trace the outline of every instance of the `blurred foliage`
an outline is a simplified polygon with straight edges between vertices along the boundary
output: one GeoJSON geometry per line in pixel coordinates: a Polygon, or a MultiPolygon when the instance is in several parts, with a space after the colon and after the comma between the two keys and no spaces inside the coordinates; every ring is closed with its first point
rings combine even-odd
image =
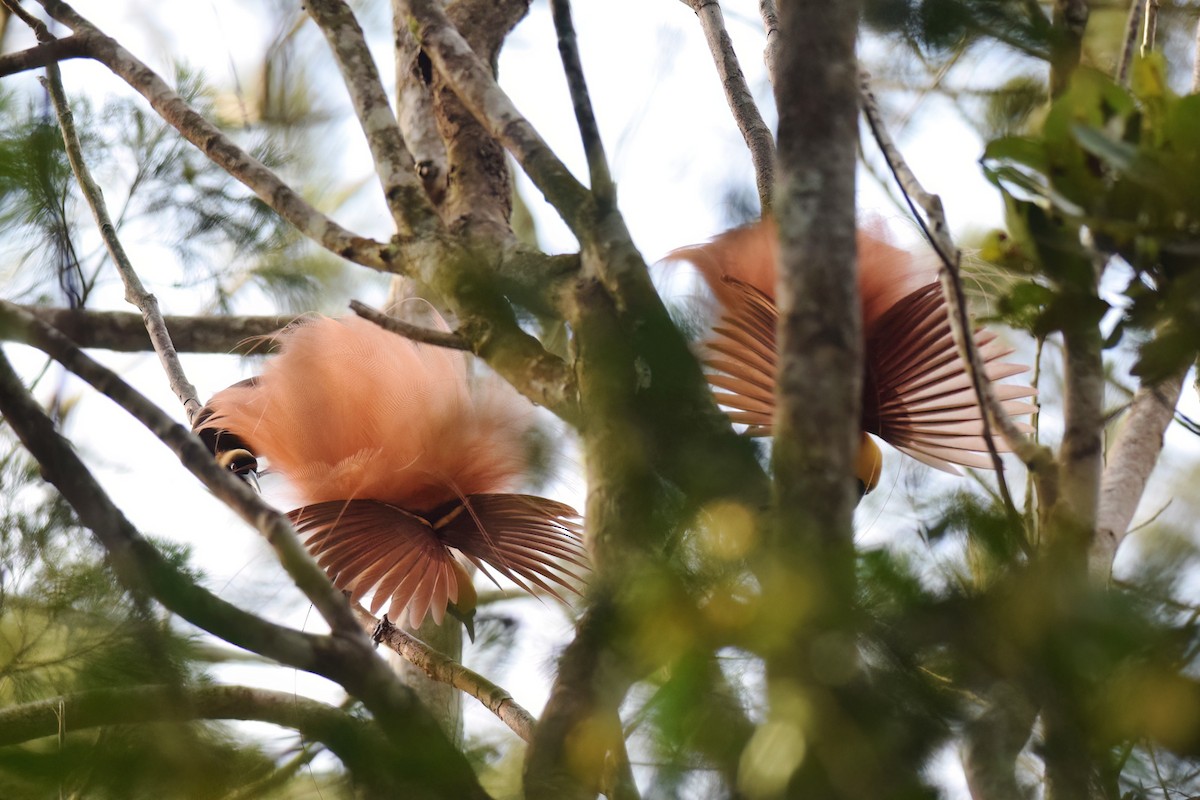
{"type": "Polygon", "coordinates": [[[863,20],[868,26],[882,33],[900,33],[915,48],[924,53],[933,55],[944,53],[965,43],[991,39],[1002,42],[1023,53],[1040,58],[1048,58],[1051,29],[1049,21],[1038,3],[1024,0],[864,0],[863,20]]]}
{"type": "MultiPolygon", "coordinates": [[[[307,311],[347,288],[343,262],[311,243],[138,101],[115,98],[98,111],[85,99],[71,98],[85,157],[105,189],[106,198],[119,233],[134,237],[140,245],[165,245],[177,258],[182,270],[173,282],[180,287],[209,286],[211,293],[204,305],[228,311],[249,286],[257,288],[284,311],[307,311]]],[[[34,299],[54,305],[86,305],[100,282],[114,282],[106,252],[91,231],[92,220],[72,178],[55,117],[45,98],[31,103],[0,93],[0,223],[6,231],[4,247],[20,253],[15,272],[34,299]],[[54,275],[59,288],[57,296],[46,295],[46,279],[54,275]]],[[[312,148],[283,148],[277,141],[277,120],[257,127],[228,130],[257,160],[286,173],[297,152],[312,152],[312,148]]],[[[180,69],[176,77],[177,91],[199,112],[215,120],[214,91],[196,74],[180,69]]],[[[143,271],[153,271],[156,265],[144,264],[143,271]]]]}
{"type": "MultiPolygon", "coordinates": [[[[36,468],[8,436],[1,438],[7,455],[0,462],[0,708],[94,690],[164,686],[187,687],[208,681],[200,665],[211,659],[191,633],[184,633],[145,600],[122,590],[88,531],[81,528],[61,496],[41,483],[36,468]]],[[[275,773],[275,760],[227,726],[213,723],[166,723],[104,726],[74,730],[69,715],[64,717],[60,734],[0,748],[0,797],[25,799],[71,797],[112,798],[220,798],[275,773]]],[[[156,544],[179,566],[186,565],[186,553],[164,541],[156,544]]],[[[323,779],[330,796],[336,796],[336,786],[323,779]]],[[[302,796],[285,792],[272,797],[302,796]]]]}
{"type": "MultiPolygon", "coordinates": [[[[1094,268],[1088,247],[1121,258],[1134,272],[1124,289],[1123,315],[1108,344],[1115,345],[1126,330],[1138,332],[1143,338],[1134,374],[1156,381],[1193,363],[1200,340],[1200,181],[1200,96],[1177,97],[1167,86],[1162,58],[1154,56],[1134,64],[1132,87],[1128,91],[1100,73],[1085,70],[1077,73],[1068,91],[1053,104],[1038,135],[1001,138],[990,143],[984,156],[985,172],[1004,194],[1013,250],[1036,265],[1049,282],[1024,281],[1010,291],[1005,304],[1006,319],[1041,336],[1080,318],[1080,294],[1072,290],[1089,280],[1094,268]],[[1081,241],[1076,231],[1087,228],[1091,242],[1081,241]]],[[[1082,324],[1096,324],[1108,307],[1091,307],[1082,324]]]]}

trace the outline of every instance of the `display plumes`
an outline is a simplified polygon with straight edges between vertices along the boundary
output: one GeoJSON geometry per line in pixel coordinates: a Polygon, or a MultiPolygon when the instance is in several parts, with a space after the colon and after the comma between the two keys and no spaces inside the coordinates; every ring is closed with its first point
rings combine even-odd
{"type": "MultiPolygon", "coordinates": [[[[870,491],[878,481],[882,456],[867,434],[874,434],[902,452],[937,469],[957,473],[956,466],[993,469],[983,426],[983,417],[965,365],[954,342],[947,309],[933,268],[873,233],[860,229],[857,236],[859,293],[861,301],[864,342],[864,371],[860,450],[856,470],[864,491],[870,491]]],[[[706,244],[676,250],[671,257],[690,261],[699,271],[720,305],[720,320],[706,342],[708,377],[718,400],[735,422],[746,424],[749,435],[771,434],[777,361],[775,285],[779,251],[776,223],[766,220],[722,234],[706,244]]],[[[1001,360],[1013,352],[987,330],[978,330],[973,336],[1001,407],[1010,417],[1033,413],[1035,406],[1022,400],[1036,394],[1030,386],[996,383],[1028,368],[1001,360]]],[[[992,438],[997,452],[1008,450],[1001,439],[992,438]]]]}
{"type": "Polygon", "coordinates": [[[587,562],[577,511],[561,502],[512,492],[529,466],[526,438],[532,423],[532,407],[502,380],[490,374],[469,377],[464,353],[413,343],[360,318],[302,320],[273,336],[281,351],[270,358],[262,374],[217,393],[197,418],[196,431],[232,470],[245,473],[254,468],[254,456],[261,456],[296,489],[304,505],[288,514],[310,551],[338,587],[349,592],[354,602],[372,594],[372,614],[387,606],[388,616],[419,626],[428,613],[440,625],[447,611],[469,623],[476,602],[470,577],[456,553],[486,573],[489,567],[528,591],[542,590],[562,600],[559,589],[575,591],[587,562]]]}

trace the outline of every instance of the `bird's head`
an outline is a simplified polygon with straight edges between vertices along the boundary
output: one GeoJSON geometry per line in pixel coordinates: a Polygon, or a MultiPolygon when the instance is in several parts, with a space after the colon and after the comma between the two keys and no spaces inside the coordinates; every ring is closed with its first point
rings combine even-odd
{"type": "Polygon", "coordinates": [[[237,475],[247,482],[256,491],[260,490],[257,474],[258,466],[257,458],[249,451],[243,448],[237,448],[216,453],[216,460],[221,467],[237,475]]]}

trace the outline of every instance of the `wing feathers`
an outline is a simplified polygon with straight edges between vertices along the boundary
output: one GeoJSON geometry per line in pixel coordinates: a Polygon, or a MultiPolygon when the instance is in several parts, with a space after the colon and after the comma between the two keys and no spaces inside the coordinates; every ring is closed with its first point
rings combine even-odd
{"type": "MultiPolygon", "coordinates": [[[[953,338],[946,307],[933,271],[871,233],[860,231],[858,240],[867,374],[864,387],[863,427],[913,457],[939,469],[956,472],[955,465],[985,468],[993,467],[982,427],[982,413],[953,338]]],[[[745,424],[750,435],[770,434],[777,363],[775,336],[777,313],[773,297],[778,248],[774,223],[769,220],[724,234],[705,245],[676,251],[673,255],[694,263],[723,307],[721,322],[713,327],[705,358],[716,399],[734,422],[745,424]]],[[[1018,401],[1036,394],[1029,386],[995,383],[1025,371],[1025,366],[1000,360],[1013,353],[991,332],[980,330],[973,333],[988,377],[1005,412],[1012,416],[1031,413],[1036,406],[1018,401]]]]}

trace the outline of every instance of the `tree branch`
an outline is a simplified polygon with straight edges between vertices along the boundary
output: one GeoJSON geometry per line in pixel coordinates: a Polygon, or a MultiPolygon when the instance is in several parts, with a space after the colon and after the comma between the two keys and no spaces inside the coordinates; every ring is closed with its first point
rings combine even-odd
{"type": "MultiPolygon", "coordinates": [[[[261,337],[273,334],[295,320],[294,316],[167,316],[163,318],[178,352],[251,355],[262,353],[261,337]]],[[[18,306],[19,308],[59,331],[78,346],[87,349],[101,349],[119,352],[143,352],[154,348],[140,314],[125,312],[31,306],[18,306]]]]}
{"type": "Polygon", "coordinates": [[[961,254],[951,238],[940,198],[926,191],[911,171],[887,130],[870,87],[870,75],[861,70],[859,91],[863,111],[876,142],[915,218],[943,265],[940,276],[952,331],[971,380],[977,400],[983,410],[983,432],[1006,504],[1011,508],[1012,503],[1003,475],[1003,466],[993,440],[993,429],[998,430],[1008,445],[1030,470],[1044,472],[1053,468],[1053,457],[1049,450],[1033,442],[1020,431],[1005,412],[997,399],[974,340],[961,278],[960,264],[961,254]]]}
{"type": "MultiPolygon", "coordinates": [[[[425,58],[423,68],[431,86],[434,120],[445,143],[448,172],[447,190],[442,212],[450,230],[466,239],[492,247],[506,247],[517,242],[511,224],[513,192],[510,166],[503,146],[465,104],[447,78],[425,58]]],[[[446,16],[494,80],[500,51],[508,34],[528,12],[530,0],[459,0],[445,5],[446,16]]]]}
{"type": "MultiPolygon", "coordinates": [[[[95,183],[85,161],[57,64],[51,64],[46,67],[47,77],[45,81],[59,121],[69,162],[82,191],[91,209],[102,238],[125,288],[125,300],[140,309],[144,325],[168,380],[169,385],[182,405],[189,421],[193,420],[202,407],[195,388],[186,377],[155,296],[145,289],[118,237],[99,186],[95,183]]],[[[49,32],[40,22],[36,32],[40,40],[49,39],[49,32]]]]}
{"type": "Polygon", "coordinates": [[[388,272],[391,255],[385,245],[351,233],[313,207],[262,163],[245,152],[191,107],[155,73],[112,38],[106,35],[61,0],[38,0],[51,17],[70,28],[82,43],[88,56],[103,64],[145,98],[160,116],[215,163],[241,182],[301,232],[335,254],[354,262],[388,272]]]}
{"type": "Polygon", "coordinates": [[[446,16],[437,0],[408,0],[407,7],[415,26],[417,39],[436,68],[471,112],[514,157],[576,235],[582,237],[585,223],[584,209],[591,202],[588,190],[580,184],[495,82],[488,67],[482,63],[446,16]]]}
{"type": "Polygon", "coordinates": [[[609,601],[595,599],[579,620],[575,637],[559,658],[556,679],[536,734],[527,752],[524,773],[524,789],[528,800],[591,800],[606,783],[612,783],[606,776],[619,754],[624,752],[623,730],[617,712],[622,699],[636,678],[634,660],[613,650],[617,611],[609,601]]]}
{"type": "Polygon", "coordinates": [[[1013,687],[998,683],[988,694],[986,708],[974,719],[968,722],[964,730],[963,767],[972,800],[1020,800],[1025,797],[1016,778],[1016,764],[1021,752],[1029,738],[1038,713],[1038,708],[1013,687]]]}
{"type": "Polygon", "coordinates": [[[1186,369],[1159,384],[1138,387],[1116,438],[1107,456],[1107,463],[1102,476],[1095,535],[1090,547],[1089,562],[1093,574],[1107,580],[1118,548],[1126,536],[1150,475],[1161,452],[1165,432],[1172,420],[1186,374],[1186,369]]]}
{"type": "Polygon", "coordinates": [[[576,119],[589,168],[590,188],[598,203],[603,207],[616,206],[616,189],[611,176],[598,126],[596,122],[581,62],[577,39],[572,21],[569,0],[551,0],[550,5],[558,40],[558,48],[572,99],[576,119]]]}
{"type": "Polygon", "coordinates": [[[439,135],[434,117],[433,98],[421,67],[420,49],[406,25],[402,24],[404,16],[402,0],[391,0],[393,19],[392,29],[395,35],[395,62],[397,101],[396,106],[397,118],[404,140],[416,163],[417,174],[424,186],[427,195],[436,208],[445,197],[448,174],[446,147],[439,135]]]}
{"type": "Polygon", "coordinates": [[[458,334],[426,328],[408,323],[387,315],[356,300],[351,300],[350,307],[356,314],[387,330],[416,342],[454,350],[471,351],[471,345],[458,334]]]}
{"type": "Polygon", "coordinates": [[[387,203],[401,237],[420,236],[439,229],[440,221],[414,171],[414,160],[406,145],[381,82],[379,73],[364,38],[362,29],[348,5],[340,0],[309,0],[305,7],[326,37],[342,75],[369,146],[387,203]]]}
{"type": "Polygon", "coordinates": [[[0,747],[102,726],[209,720],[235,720],[267,722],[296,731],[306,738],[324,743],[356,777],[379,789],[400,790],[404,781],[397,781],[390,764],[398,755],[390,744],[374,726],[332,706],[295,694],[240,686],[146,687],[127,689],[96,690],[0,708],[0,747]]]}
{"type": "Polygon", "coordinates": [[[766,39],[766,46],[764,52],[764,59],[767,69],[769,80],[772,86],[776,86],[777,68],[783,46],[783,42],[775,0],[759,0],[759,9],[763,22],[766,39]]]}
{"type": "MultiPolygon", "coordinates": [[[[775,178],[775,141],[769,128],[764,121],[744,76],[727,30],[718,0],[681,0],[694,10],[700,22],[722,83],[727,102],[751,155],[762,214],[769,215],[772,208],[775,178]]],[[[763,8],[770,0],[763,0],[759,5],[767,26],[768,56],[772,45],[771,34],[775,34],[774,43],[779,41],[777,17],[772,16],[774,31],[767,22],[767,14],[775,15],[774,9],[763,8]]]]}
{"type": "Polygon", "coordinates": [[[1132,0],[1127,19],[1122,49],[1115,76],[1118,83],[1124,86],[1128,85],[1128,70],[1131,63],[1135,43],[1141,22],[1143,8],[1146,0],[1132,0]]]}
{"type": "Polygon", "coordinates": [[[1088,0],[1053,0],[1052,26],[1050,48],[1050,84],[1052,97],[1057,97],[1065,90],[1074,71],[1079,66],[1082,50],[1082,43],[1089,16],[1088,0]]]}
{"type": "Polygon", "coordinates": [[[449,685],[476,699],[512,730],[522,741],[531,742],[537,723],[536,718],[516,702],[506,690],[432,648],[415,636],[402,630],[389,621],[386,616],[380,621],[359,605],[355,605],[353,609],[364,629],[372,633],[372,640],[384,644],[419,669],[432,680],[449,685]]]}
{"type": "Polygon", "coordinates": [[[1196,31],[1194,35],[1194,45],[1193,66],[1191,88],[1191,93],[1200,93],[1200,19],[1198,19],[1196,31]]]}
{"type": "Polygon", "coordinates": [[[65,60],[88,57],[87,40],[76,35],[60,39],[55,39],[28,49],[8,54],[0,55],[0,78],[26,71],[41,68],[65,60]]]}
{"type": "Polygon", "coordinates": [[[1155,45],[1157,25],[1158,11],[1160,5],[1159,0],[1145,0],[1145,20],[1143,36],[1140,53],[1143,58],[1147,56],[1149,52],[1155,45]]]}

